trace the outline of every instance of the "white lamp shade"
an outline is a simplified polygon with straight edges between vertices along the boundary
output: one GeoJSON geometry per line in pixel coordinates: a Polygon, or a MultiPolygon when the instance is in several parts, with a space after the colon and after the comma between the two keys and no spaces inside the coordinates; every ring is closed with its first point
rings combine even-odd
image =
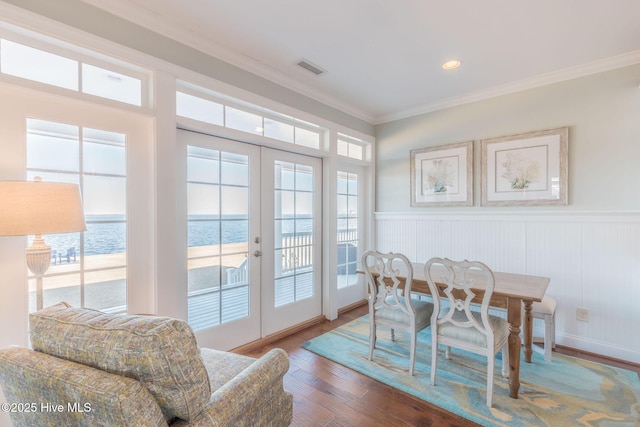
{"type": "Polygon", "coordinates": [[[80,193],[78,185],[65,183],[33,181],[1,181],[0,186],[0,235],[9,236],[51,234],[84,231],[86,228],[80,193]]]}

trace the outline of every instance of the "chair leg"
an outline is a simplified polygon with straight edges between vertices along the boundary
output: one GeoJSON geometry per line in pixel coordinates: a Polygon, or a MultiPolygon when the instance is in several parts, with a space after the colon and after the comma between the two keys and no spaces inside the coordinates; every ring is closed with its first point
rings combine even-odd
{"type": "Polygon", "coordinates": [[[555,349],[556,345],[555,320],[555,312],[550,316],[551,330],[551,335],[552,349],[555,349]]]}
{"type": "Polygon", "coordinates": [[[437,367],[437,350],[438,346],[436,338],[432,338],[432,350],[431,371],[431,385],[435,385],[435,379],[437,367]]]}
{"type": "Polygon", "coordinates": [[[417,332],[414,328],[414,330],[410,332],[411,336],[410,358],[409,365],[409,375],[413,376],[414,367],[415,363],[416,345],[417,337],[417,332]]]}
{"type": "Polygon", "coordinates": [[[445,351],[445,357],[448,361],[451,357],[452,351],[450,346],[446,346],[445,351]]]}
{"type": "Polygon", "coordinates": [[[369,351],[368,360],[372,361],[374,346],[375,348],[376,336],[376,326],[374,322],[370,322],[370,330],[369,351]]]}
{"type": "Polygon", "coordinates": [[[509,377],[510,366],[509,365],[509,358],[508,341],[506,341],[502,348],[501,353],[502,351],[502,374],[503,378],[508,379],[509,377]]]}
{"type": "Polygon", "coordinates": [[[555,328],[552,315],[549,315],[544,318],[545,327],[544,348],[544,358],[546,361],[550,361],[552,357],[551,353],[554,342],[553,331],[555,328]]]}
{"type": "Polygon", "coordinates": [[[491,409],[492,403],[493,385],[494,379],[493,380],[495,360],[495,355],[492,356],[487,356],[488,363],[487,366],[487,406],[491,409]]]}

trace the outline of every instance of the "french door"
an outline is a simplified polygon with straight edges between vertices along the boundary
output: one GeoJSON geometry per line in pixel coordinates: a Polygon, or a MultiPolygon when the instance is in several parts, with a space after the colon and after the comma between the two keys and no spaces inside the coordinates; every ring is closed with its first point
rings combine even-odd
{"type": "Polygon", "coordinates": [[[230,349],[294,325],[321,314],[321,160],[187,131],[179,131],[178,136],[187,146],[188,321],[197,334],[200,344],[220,349],[230,349]]]}
{"type": "Polygon", "coordinates": [[[321,234],[322,218],[321,199],[322,165],[319,159],[262,147],[262,191],[264,252],[262,261],[264,290],[262,303],[263,311],[263,336],[269,335],[297,324],[321,314],[321,234]]]}

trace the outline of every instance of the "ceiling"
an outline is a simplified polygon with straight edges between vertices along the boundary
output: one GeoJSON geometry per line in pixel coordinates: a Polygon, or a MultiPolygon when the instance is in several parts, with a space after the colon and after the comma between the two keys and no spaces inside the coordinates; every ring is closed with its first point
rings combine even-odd
{"type": "Polygon", "coordinates": [[[640,62],[640,0],[547,0],[525,1],[501,0],[326,0],[317,1],[289,0],[110,0],[83,0],[95,6],[196,48],[218,58],[369,122],[376,124],[493,96],[525,89],[640,62]],[[327,71],[319,77],[295,64],[302,58],[327,71]],[[448,59],[459,59],[463,64],[456,70],[446,71],[440,66],[448,59]]]}

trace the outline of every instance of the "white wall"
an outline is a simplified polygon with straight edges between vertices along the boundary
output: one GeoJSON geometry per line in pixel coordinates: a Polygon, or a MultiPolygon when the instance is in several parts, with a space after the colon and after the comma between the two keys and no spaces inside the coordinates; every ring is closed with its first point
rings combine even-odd
{"type": "Polygon", "coordinates": [[[548,276],[551,280],[549,293],[558,299],[558,343],[618,358],[640,362],[640,336],[629,330],[640,322],[636,304],[640,299],[640,170],[638,163],[640,155],[640,66],[637,65],[384,124],[377,127],[377,203],[376,228],[378,249],[404,251],[415,261],[424,261],[433,255],[483,260],[496,270],[548,276]],[[559,127],[569,126],[569,205],[544,207],[480,207],[480,139],[559,127]],[[459,142],[475,139],[474,186],[474,208],[410,208],[409,151],[413,149],[459,142]],[[586,323],[576,321],[576,307],[589,308],[590,321],[586,323]]]}
{"type": "MultiPolygon", "coordinates": [[[[617,213],[613,214],[583,213],[466,213],[432,214],[417,212],[413,213],[376,213],[377,247],[383,251],[403,251],[411,260],[423,262],[434,256],[448,257],[456,260],[466,259],[481,260],[497,271],[543,276],[552,278],[547,293],[557,299],[556,327],[557,342],[562,345],[633,362],[640,363],[640,340],[632,325],[640,325],[640,311],[637,306],[640,299],[640,213],[617,213]],[[589,322],[576,321],[576,311],[579,307],[589,309],[589,322]]],[[[536,335],[543,336],[542,325],[538,323],[536,335]]]]}

